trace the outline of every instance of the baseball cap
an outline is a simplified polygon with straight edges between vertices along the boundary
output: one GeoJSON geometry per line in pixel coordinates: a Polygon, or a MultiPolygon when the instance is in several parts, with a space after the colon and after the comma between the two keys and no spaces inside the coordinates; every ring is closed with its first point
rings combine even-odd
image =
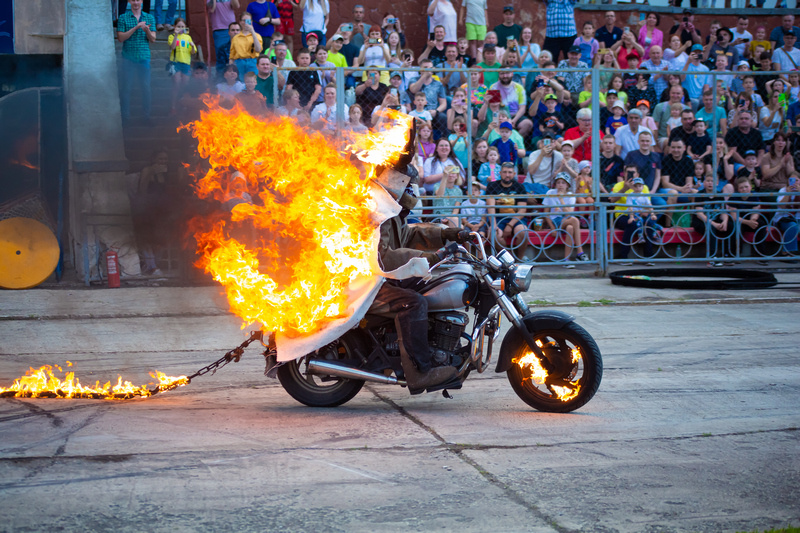
{"type": "Polygon", "coordinates": [[[501,129],[513,129],[513,125],[509,122],[507,121],[505,121],[501,123],[499,127],[501,129]]]}
{"type": "Polygon", "coordinates": [[[611,94],[616,95],[618,94],[618,91],[615,89],[609,89],[606,94],[609,95],[611,94]]]}
{"type": "Polygon", "coordinates": [[[791,36],[796,37],[792,29],[788,30],[784,28],[782,28],[783,34],[785,36],[791,36]]]}
{"type": "Polygon", "coordinates": [[[343,40],[345,38],[340,34],[334,34],[331,38],[330,40],[333,41],[339,40],[343,40]]]}
{"type": "Polygon", "coordinates": [[[488,43],[483,45],[483,52],[491,52],[496,51],[496,47],[494,44],[488,43]]]}
{"type": "Polygon", "coordinates": [[[643,115],[641,111],[637,109],[633,109],[628,112],[628,116],[637,116],[641,118],[643,115]]]}
{"type": "Polygon", "coordinates": [[[705,120],[702,118],[696,118],[693,122],[693,124],[701,123],[705,123],[705,120]]]}
{"type": "Polygon", "coordinates": [[[640,107],[638,106],[645,105],[648,109],[650,108],[650,104],[649,101],[645,100],[639,100],[636,105],[636,107],[640,107]]]}
{"type": "Polygon", "coordinates": [[[699,44],[694,44],[691,48],[690,52],[691,50],[692,52],[696,51],[702,51],[703,49],[703,45],[699,44]]]}
{"type": "Polygon", "coordinates": [[[402,76],[401,72],[397,71],[395,71],[391,73],[390,78],[392,78],[396,76],[401,77],[403,77],[402,76]]]}
{"type": "Polygon", "coordinates": [[[757,155],[755,151],[753,150],[746,150],[744,154],[745,157],[752,155],[754,156],[757,155]]]}
{"type": "Polygon", "coordinates": [[[634,178],[632,183],[635,184],[639,184],[644,185],[644,180],[640,177],[636,177],[638,178],[634,178]]]}
{"type": "Polygon", "coordinates": [[[625,108],[625,104],[620,100],[617,100],[612,107],[612,109],[615,108],[619,108],[623,109],[624,112],[625,108]]]}
{"type": "Polygon", "coordinates": [[[581,48],[578,46],[576,45],[572,45],[568,50],[569,53],[581,53],[581,48]]]}
{"type": "Polygon", "coordinates": [[[503,7],[503,12],[510,11],[510,12],[514,12],[514,7],[511,5],[507,5],[503,7]]]}
{"type": "Polygon", "coordinates": [[[544,99],[545,101],[550,100],[557,100],[557,96],[554,94],[550,93],[546,95],[545,95],[544,99]]]}
{"type": "Polygon", "coordinates": [[[321,41],[320,33],[316,30],[313,30],[306,35],[306,40],[311,37],[313,37],[317,39],[317,41],[321,41]]]}
{"type": "Polygon", "coordinates": [[[572,141],[568,140],[562,142],[562,149],[563,147],[564,146],[569,145],[569,146],[574,148],[572,141]]]}
{"type": "Polygon", "coordinates": [[[588,167],[590,169],[592,165],[590,161],[584,160],[579,162],[578,166],[578,170],[579,172],[583,170],[588,167]]]}
{"type": "Polygon", "coordinates": [[[554,178],[554,183],[558,180],[564,180],[569,186],[572,183],[571,176],[565,172],[559,172],[554,178]]]}
{"type": "Polygon", "coordinates": [[[741,67],[743,66],[749,68],[750,68],[750,64],[746,60],[742,60],[738,62],[737,67],[741,67]]]}
{"type": "Polygon", "coordinates": [[[501,168],[516,168],[516,166],[514,163],[510,162],[505,162],[501,164],[501,168]]]}

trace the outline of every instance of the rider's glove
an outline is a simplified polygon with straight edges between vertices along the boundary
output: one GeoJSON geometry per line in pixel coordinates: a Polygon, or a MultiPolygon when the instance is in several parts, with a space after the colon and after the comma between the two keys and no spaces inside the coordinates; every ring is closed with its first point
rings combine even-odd
{"type": "Polygon", "coordinates": [[[443,240],[455,241],[460,244],[462,244],[468,241],[470,236],[469,230],[456,228],[447,228],[442,230],[442,236],[443,240]]]}
{"type": "Polygon", "coordinates": [[[458,250],[458,244],[454,243],[449,243],[449,244],[441,248],[434,253],[439,259],[440,261],[449,255],[455,254],[458,250]]]}

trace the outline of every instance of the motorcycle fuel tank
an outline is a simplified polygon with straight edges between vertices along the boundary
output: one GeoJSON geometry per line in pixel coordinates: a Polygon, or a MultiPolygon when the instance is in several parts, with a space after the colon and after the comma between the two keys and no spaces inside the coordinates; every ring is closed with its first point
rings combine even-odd
{"type": "Polygon", "coordinates": [[[462,309],[474,301],[477,295],[478,283],[473,270],[469,265],[458,265],[431,281],[420,291],[427,301],[429,311],[441,311],[462,309]]]}

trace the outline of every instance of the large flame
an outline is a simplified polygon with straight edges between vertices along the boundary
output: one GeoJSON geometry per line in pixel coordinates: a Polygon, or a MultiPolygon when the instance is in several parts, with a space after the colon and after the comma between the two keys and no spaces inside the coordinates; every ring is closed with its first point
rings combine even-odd
{"type": "Polygon", "coordinates": [[[385,131],[352,138],[350,148],[365,165],[336,149],[336,140],[305,131],[288,118],[255,118],[239,107],[224,110],[209,100],[209,110],[187,127],[197,139],[199,155],[208,161],[210,168],[197,176],[195,187],[198,198],[223,202],[223,209],[214,216],[195,219],[192,224],[200,257],[197,264],[225,287],[232,312],[242,319],[242,327],[259,322],[264,332],[283,332],[293,335],[313,333],[326,321],[343,316],[347,310],[347,287],[352,282],[375,275],[377,244],[375,240],[374,202],[370,197],[368,179],[374,175],[373,164],[389,164],[401,153],[410,123],[397,115],[390,116],[395,125],[385,131]],[[231,183],[243,177],[247,196],[231,190],[231,183]]]}
{"type": "MultiPolygon", "coordinates": [[[[512,363],[515,363],[523,369],[527,368],[531,376],[524,379],[531,379],[534,384],[544,386],[548,388],[552,394],[562,401],[566,402],[576,397],[580,391],[582,385],[577,381],[571,381],[568,385],[562,386],[557,385],[547,382],[548,373],[542,366],[538,357],[531,351],[527,351],[521,358],[512,358],[512,363]]],[[[582,356],[578,348],[571,349],[571,361],[574,365],[582,360],[582,356]]],[[[543,348],[543,343],[539,340],[535,340],[536,344],[539,348],[543,348]]]]}
{"type": "MultiPolygon", "coordinates": [[[[151,372],[150,376],[157,380],[155,386],[149,389],[145,386],[137,386],[119,376],[115,385],[108,382],[102,385],[97,380],[94,385],[85,386],[75,377],[74,372],[66,372],[62,380],[54,373],[54,368],[59,372],[64,372],[60,366],[45,365],[37,369],[30,368],[24,377],[17,378],[9,388],[0,387],[0,397],[49,398],[80,398],[103,399],[129,399],[137,396],[142,397],[147,397],[159,392],[188,384],[189,380],[185,376],[175,377],[170,377],[159,371],[151,372]]],[[[67,366],[72,366],[71,362],[67,361],[67,366]]]]}

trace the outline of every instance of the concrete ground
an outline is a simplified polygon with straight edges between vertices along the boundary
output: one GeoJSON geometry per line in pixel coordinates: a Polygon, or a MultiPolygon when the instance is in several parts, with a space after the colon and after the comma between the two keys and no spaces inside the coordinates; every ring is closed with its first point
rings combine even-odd
{"type": "MultiPolygon", "coordinates": [[[[800,524],[800,411],[800,364],[797,320],[800,274],[788,271],[778,275],[779,281],[799,283],[761,291],[669,291],[617,287],[600,278],[537,279],[527,297],[533,304],[569,311],[596,339],[604,357],[604,378],[596,397],[580,410],[564,416],[534,412],[515,396],[505,376],[491,371],[470,378],[451,401],[436,393],[410,397],[404,389],[368,384],[351,402],[337,409],[311,409],[294,402],[275,381],[263,376],[263,361],[254,345],[240,362],[195,380],[190,386],[146,399],[121,401],[0,399],[0,531],[82,530],[103,531],[557,531],[749,531],[800,524]]],[[[7,386],[30,366],[71,362],[81,382],[116,380],[117,373],[136,383],[147,383],[154,368],[172,375],[188,374],[213,361],[246,337],[215,287],[142,287],[117,289],[40,289],[0,293],[0,386],[7,386]]]]}

